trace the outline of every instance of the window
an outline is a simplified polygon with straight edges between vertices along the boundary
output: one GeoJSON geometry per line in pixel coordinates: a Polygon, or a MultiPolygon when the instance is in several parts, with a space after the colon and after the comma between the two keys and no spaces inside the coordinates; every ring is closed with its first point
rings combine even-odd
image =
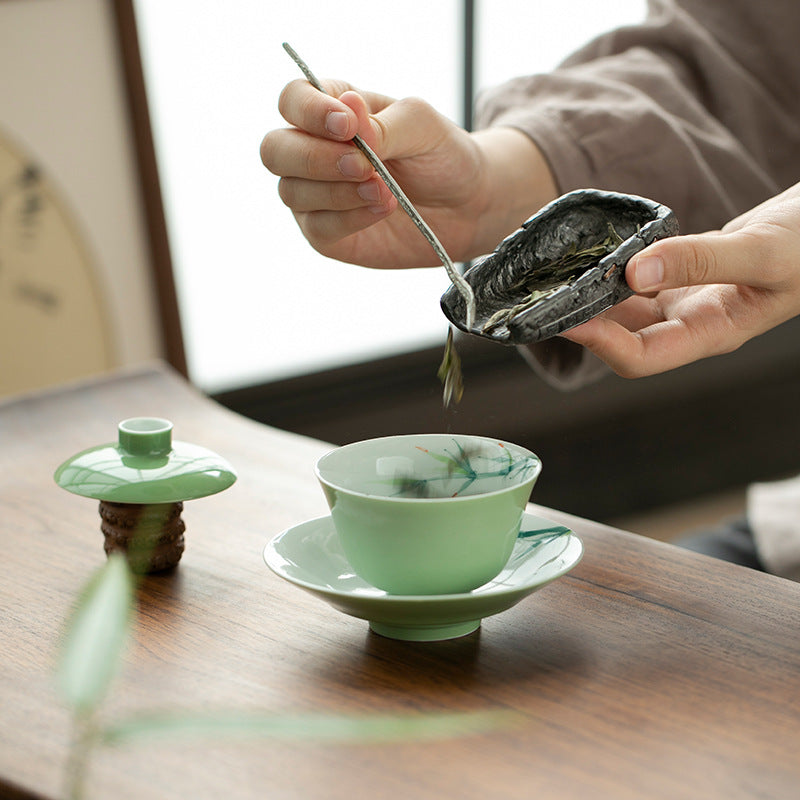
{"type": "MultiPolygon", "coordinates": [[[[408,0],[391,4],[352,0],[346,6],[314,0],[282,4],[252,0],[223,3],[213,0],[134,0],[190,379],[205,391],[216,392],[436,345],[443,342],[447,327],[437,301],[449,283],[443,269],[373,271],[329,260],[312,251],[277,195],[275,178],[261,166],[258,150],[264,132],[284,124],[277,112],[277,99],[283,84],[301,75],[280,46],[284,39],[292,44],[320,77],[337,76],[393,96],[420,95],[457,122],[463,120],[464,40],[465,9],[473,5],[462,0],[408,0]]],[[[643,16],[643,0],[615,3],[613,9],[584,0],[561,0],[557,2],[494,1],[477,7],[476,85],[486,86],[517,74],[545,70],[596,32],[643,16]]]]}

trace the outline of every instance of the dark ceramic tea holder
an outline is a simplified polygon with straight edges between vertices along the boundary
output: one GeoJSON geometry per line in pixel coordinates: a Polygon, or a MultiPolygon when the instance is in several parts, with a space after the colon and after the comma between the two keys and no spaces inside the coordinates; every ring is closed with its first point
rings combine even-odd
{"type": "Polygon", "coordinates": [[[448,319],[462,331],[508,345],[525,344],[547,339],[594,317],[634,294],[625,281],[625,267],[631,257],[655,241],[678,234],[678,225],[671,208],[642,197],[592,189],[572,191],[547,205],[523,224],[520,229],[508,237],[489,255],[463,275],[474,291],[476,303],[475,322],[467,327],[464,298],[454,285],[441,297],[441,307],[448,319]],[[610,237],[617,243],[613,250],[559,280],[548,277],[540,282],[536,272],[546,272],[552,263],[576,252],[597,247],[610,237]],[[530,301],[532,289],[540,298],[530,301]],[[509,313],[504,310],[521,308],[509,313]]]}

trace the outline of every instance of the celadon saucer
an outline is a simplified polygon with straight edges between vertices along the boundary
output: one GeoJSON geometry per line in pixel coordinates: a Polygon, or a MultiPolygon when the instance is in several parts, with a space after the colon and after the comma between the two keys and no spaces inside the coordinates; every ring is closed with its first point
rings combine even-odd
{"type": "Polygon", "coordinates": [[[434,595],[390,595],[358,577],[344,555],[337,533],[329,516],[309,520],[280,533],[268,543],[264,551],[264,559],[268,567],[279,576],[325,601],[343,613],[366,620],[374,632],[390,638],[412,641],[436,641],[454,638],[471,633],[479,627],[482,619],[509,609],[530,594],[565,574],[580,561],[583,551],[581,540],[569,529],[526,512],[512,554],[504,569],[492,580],[469,593],[434,595]]]}

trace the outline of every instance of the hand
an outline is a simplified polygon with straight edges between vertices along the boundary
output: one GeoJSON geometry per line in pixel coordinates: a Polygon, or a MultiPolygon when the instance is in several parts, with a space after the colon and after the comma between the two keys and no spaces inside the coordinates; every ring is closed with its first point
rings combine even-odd
{"type": "Polygon", "coordinates": [[[631,288],[640,293],[596,318],[562,335],[588,348],[623,377],[638,377],[662,372],[705,357],[733,351],[748,340],[800,314],[800,183],[728,223],[722,231],[676,237],[658,241],[632,258],[626,269],[626,278],[631,288]]]}
{"type": "Polygon", "coordinates": [[[280,96],[279,107],[284,118],[295,127],[268,132],[261,145],[261,160],[269,170],[280,177],[279,193],[313,247],[328,257],[372,267],[439,266],[438,258],[351,139],[357,132],[380,157],[454,260],[465,260],[490,251],[505,236],[557,193],[545,161],[528,136],[510,129],[498,129],[471,135],[419,99],[394,100],[378,94],[357,92],[343,82],[325,81],[326,95],[313,88],[306,80],[290,82],[280,96]],[[518,188],[523,173],[529,186],[524,190],[518,188]]]}

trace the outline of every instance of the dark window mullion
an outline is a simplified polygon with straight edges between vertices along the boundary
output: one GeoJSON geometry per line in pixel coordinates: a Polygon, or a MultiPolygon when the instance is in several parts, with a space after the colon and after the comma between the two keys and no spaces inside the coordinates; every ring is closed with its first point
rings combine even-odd
{"type": "Polygon", "coordinates": [[[473,126],[475,74],[475,0],[463,0],[463,38],[462,71],[463,125],[466,130],[471,131],[473,126]]]}

